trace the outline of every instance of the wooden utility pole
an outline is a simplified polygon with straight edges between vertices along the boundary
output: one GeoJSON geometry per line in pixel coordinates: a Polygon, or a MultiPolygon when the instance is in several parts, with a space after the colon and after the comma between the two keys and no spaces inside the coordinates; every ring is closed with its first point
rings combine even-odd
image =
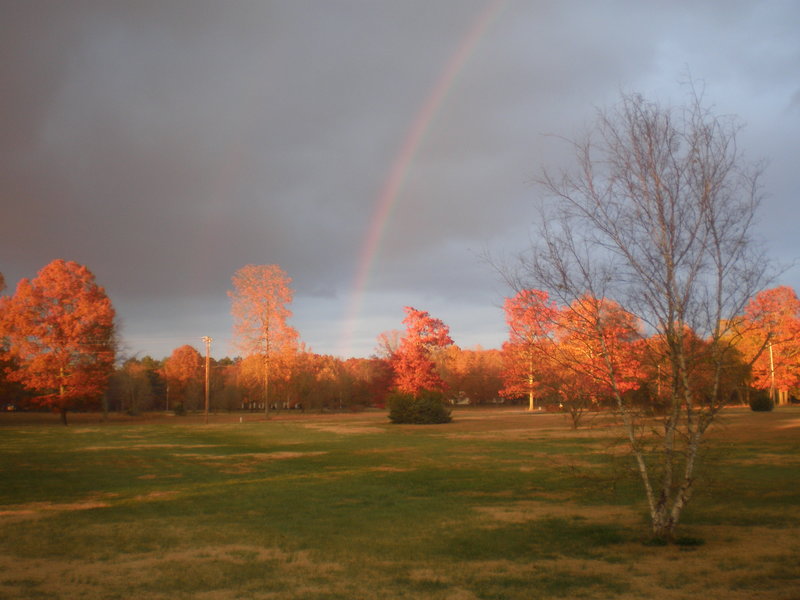
{"type": "Polygon", "coordinates": [[[213,338],[205,335],[202,339],[205,344],[206,351],[205,360],[205,423],[208,424],[209,412],[209,401],[210,379],[210,346],[213,338]]]}

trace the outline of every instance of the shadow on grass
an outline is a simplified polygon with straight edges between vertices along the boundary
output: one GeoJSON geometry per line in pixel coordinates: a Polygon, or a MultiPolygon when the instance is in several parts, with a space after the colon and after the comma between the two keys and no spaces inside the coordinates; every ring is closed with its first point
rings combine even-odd
{"type": "Polygon", "coordinates": [[[443,555],[453,559],[464,560],[495,560],[501,557],[506,560],[517,561],[527,561],[560,557],[579,558],[590,558],[598,556],[601,550],[609,546],[629,541],[630,537],[626,530],[617,524],[585,523],[578,519],[549,518],[542,520],[487,529],[474,529],[466,533],[460,532],[442,540],[437,550],[443,555]]]}

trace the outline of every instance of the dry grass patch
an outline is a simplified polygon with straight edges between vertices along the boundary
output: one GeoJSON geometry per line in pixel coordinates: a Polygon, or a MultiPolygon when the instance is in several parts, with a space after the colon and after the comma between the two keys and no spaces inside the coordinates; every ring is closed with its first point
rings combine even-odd
{"type": "Polygon", "coordinates": [[[267,462],[323,455],[328,453],[324,451],[309,451],[305,452],[295,451],[278,451],[274,452],[254,453],[222,454],[176,453],[172,456],[184,459],[190,459],[197,463],[217,470],[221,473],[230,474],[244,474],[251,473],[257,470],[259,466],[267,462]]]}
{"type": "Polygon", "coordinates": [[[800,465],[800,456],[765,452],[760,452],[758,456],[746,458],[737,457],[729,460],[741,466],[758,465],[774,465],[795,466],[800,465]]]}
{"type": "Polygon", "coordinates": [[[798,528],[778,529],[762,527],[698,526],[691,529],[707,541],[703,546],[689,549],[676,546],[649,548],[633,543],[623,550],[636,559],[633,563],[619,565],[629,574],[635,593],[621,598],[657,597],[667,600],[685,600],[701,597],[723,597],[734,600],[748,600],[761,598],[795,600],[800,586],[800,565],[797,561],[800,545],[798,528]]]}
{"type": "Polygon", "coordinates": [[[6,507],[0,508],[0,524],[22,520],[39,518],[57,512],[66,512],[88,510],[100,508],[106,508],[112,505],[108,502],[95,499],[66,503],[44,502],[34,502],[16,505],[11,505],[6,507]]]}
{"type": "MultiPolygon", "coordinates": [[[[16,600],[32,598],[70,598],[95,599],[131,597],[150,599],[176,598],[174,582],[187,577],[200,578],[194,583],[199,587],[190,597],[223,600],[231,600],[235,598],[285,598],[290,596],[260,593],[257,583],[243,596],[242,581],[237,581],[237,574],[264,571],[264,577],[257,582],[267,583],[274,573],[280,573],[280,578],[297,591],[303,582],[313,576],[335,579],[342,567],[334,562],[315,561],[308,551],[289,552],[276,548],[264,548],[247,545],[221,545],[170,551],[122,555],[110,562],[99,565],[83,562],[59,559],[33,559],[22,561],[14,557],[0,556],[0,597],[16,600]]],[[[184,591],[179,591],[176,597],[188,597],[184,591]]]]}
{"type": "Polygon", "coordinates": [[[174,457],[196,459],[202,462],[206,462],[216,464],[220,462],[225,462],[233,460],[240,460],[244,459],[253,462],[262,462],[276,460],[281,460],[313,456],[317,456],[327,454],[327,451],[310,451],[306,452],[294,451],[278,451],[274,452],[254,453],[220,454],[180,453],[173,453],[174,457]]]}
{"type": "Polygon", "coordinates": [[[149,444],[144,443],[138,444],[95,446],[84,446],[75,450],[76,452],[91,451],[129,450],[167,449],[180,448],[194,449],[219,447],[221,445],[213,444],[149,444]]]}
{"type": "Polygon", "coordinates": [[[176,498],[181,493],[176,490],[157,490],[159,491],[154,491],[132,497],[131,500],[135,502],[144,502],[157,501],[176,498]]]}
{"type": "Polygon", "coordinates": [[[336,434],[341,435],[352,435],[375,434],[380,434],[385,433],[385,429],[376,426],[363,424],[356,422],[351,424],[327,423],[313,423],[305,424],[304,427],[311,430],[336,434]]]}
{"type": "Polygon", "coordinates": [[[478,506],[473,509],[492,521],[505,524],[514,523],[524,523],[549,518],[570,518],[575,517],[600,522],[618,521],[631,526],[637,525],[640,521],[640,516],[638,512],[628,507],[603,505],[597,506],[583,506],[564,501],[554,502],[528,500],[502,505],[478,506]]]}

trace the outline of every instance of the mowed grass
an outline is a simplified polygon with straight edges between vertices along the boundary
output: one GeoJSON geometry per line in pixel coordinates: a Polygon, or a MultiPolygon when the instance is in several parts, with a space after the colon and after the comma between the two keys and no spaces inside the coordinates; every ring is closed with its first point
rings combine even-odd
{"type": "Polygon", "coordinates": [[[392,426],[384,414],[278,416],[268,421],[256,416],[216,417],[207,426],[198,418],[111,419],[79,414],[67,428],[50,416],[2,415],[0,430],[0,598],[282,599],[385,598],[481,599],[548,598],[798,598],[800,582],[800,409],[782,408],[770,414],[732,408],[710,438],[705,453],[717,468],[700,469],[697,494],[685,515],[686,546],[647,545],[647,517],[640,486],[618,444],[619,432],[597,419],[593,428],[572,431],[563,416],[508,410],[457,410],[454,423],[432,426],[392,426]]]}

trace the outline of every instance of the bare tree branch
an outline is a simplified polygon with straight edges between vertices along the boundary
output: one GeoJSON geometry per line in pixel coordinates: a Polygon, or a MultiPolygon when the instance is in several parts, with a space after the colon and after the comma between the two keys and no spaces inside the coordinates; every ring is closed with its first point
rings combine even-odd
{"type": "MultiPolygon", "coordinates": [[[[679,108],[664,107],[635,94],[623,95],[620,103],[610,110],[598,112],[595,128],[582,140],[572,142],[577,168],[565,173],[545,171],[538,182],[546,193],[538,236],[529,252],[521,255],[519,271],[510,278],[516,289],[541,288],[567,307],[586,294],[596,298],[610,298],[647,326],[653,360],[664,367],[660,384],[668,401],[660,427],[660,438],[656,448],[643,444],[641,416],[621,391],[615,391],[616,403],[647,495],[654,534],[670,538],[693,491],[695,467],[704,434],[728,399],[726,372],[731,360],[729,327],[748,301],[765,283],[768,262],[752,237],[752,226],[762,196],[759,181],[764,165],[747,163],[735,140],[740,127],[734,118],[717,116],[702,105],[701,97],[692,86],[688,104],[679,108]]],[[[610,360],[604,377],[613,383],[616,377],[610,360]]]]}

